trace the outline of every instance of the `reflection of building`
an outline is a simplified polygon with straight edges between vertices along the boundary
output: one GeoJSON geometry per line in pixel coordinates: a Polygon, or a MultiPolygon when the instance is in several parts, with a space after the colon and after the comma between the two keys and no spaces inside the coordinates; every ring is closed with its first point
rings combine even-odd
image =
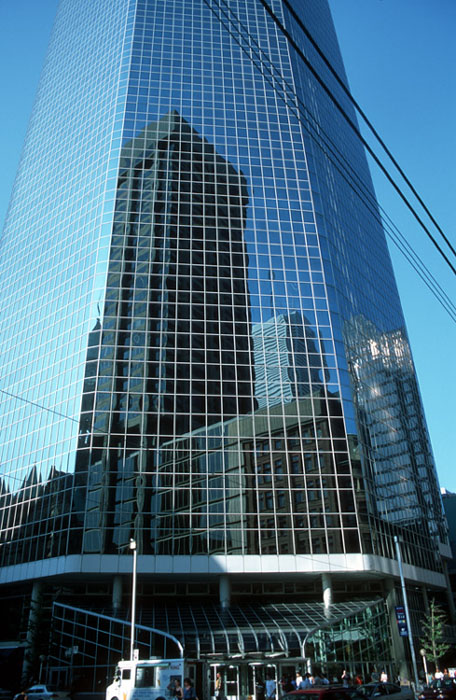
{"type": "Polygon", "coordinates": [[[2,523],[1,542],[4,546],[16,541],[18,545],[18,558],[25,560],[29,557],[29,544],[32,540],[36,549],[42,559],[58,555],[62,548],[62,538],[66,540],[74,524],[71,514],[71,492],[74,476],[52,468],[46,481],[41,480],[36,468],[33,468],[20,488],[15,491],[9,491],[3,481],[1,498],[5,516],[2,523]]]}
{"type": "Polygon", "coordinates": [[[321,365],[321,356],[315,341],[315,334],[305,316],[294,311],[287,315],[282,314],[270,319],[266,323],[255,325],[252,331],[256,381],[254,386],[259,408],[308,396],[315,391],[319,391],[325,382],[324,369],[321,365]]]}
{"type": "Polygon", "coordinates": [[[271,439],[267,424],[267,415],[255,416],[255,440],[246,444],[246,473],[251,474],[255,488],[250,491],[246,509],[250,522],[249,533],[254,542],[252,548],[263,554],[288,553],[307,554],[359,552],[358,527],[351,484],[347,483],[348,489],[337,489],[337,478],[348,474],[348,461],[335,454],[331,448],[331,433],[340,429],[340,418],[327,416],[327,403],[322,399],[311,404],[309,400],[301,400],[288,405],[281,411],[271,411],[271,415],[285,415],[285,431],[278,429],[271,439]]]}
{"type": "Polygon", "coordinates": [[[380,520],[413,528],[419,538],[427,537],[430,543],[435,536],[445,538],[446,534],[442,528],[440,495],[433,474],[434,467],[429,439],[424,426],[423,412],[409,347],[403,331],[380,333],[370,321],[359,317],[345,325],[345,341],[348,348],[349,364],[354,385],[358,419],[360,424],[360,443],[364,456],[367,490],[372,502],[372,512],[380,520]]]}
{"type": "Polygon", "coordinates": [[[324,399],[311,404],[310,400],[303,399],[272,408],[270,412],[260,409],[255,414],[213,426],[211,430],[211,448],[206,447],[203,433],[199,431],[163,445],[161,460],[162,474],[158,477],[157,516],[154,525],[158,554],[188,554],[208,551],[237,554],[268,554],[348,552],[360,551],[354,500],[348,469],[348,461],[331,451],[330,436],[342,428],[340,416],[329,417],[324,399]],[[269,422],[272,418],[278,423],[272,435],[269,422]],[[336,487],[345,478],[344,489],[336,487]],[[312,409],[319,412],[312,420],[312,409]]]}
{"type": "Polygon", "coordinates": [[[442,487],[441,492],[444,509],[448,524],[449,536],[449,540],[453,557],[448,566],[449,573],[453,598],[456,598],[456,494],[451,492],[442,487]]]}
{"type": "Polygon", "coordinates": [[[248,198],[245,179],[175,112],[146,127],[135,139],[126,143],[122,151],[107,284],[108,288],[102,323],[91,333],[92,345],[99,345],[99,363],[87,362],[88,372],[92,364],[94,377],[82,400],[81,437],[93,430],[96,449],[80,449],[76,471],[87,470],[89,482],[84,550],[90,552],[107,551],[129,542],[131,523],[135,522],[135,534],[142,551],[156,551],[147,529],[155,502],[151,497],[151,467],[157,463],[157,446],[173,437],[247,412],[254,407],[249,331],[249,303],[246,279],[248,263],[243,236],[248,198]],[[118,458],[125,432],[132,450],[118,458]]]}
{"type": "MultiPolygon", "coordinates": [[[[254,679],[274,657],[279,673],[308,657],[336,672],[340,663],[370,673],[379,659],[392,669],[392,658],[405,662],[404,649],[393,624],[391,652],[384,601],[393,614],[398,576],[393,537],[399,533],[414,611],[423,610],[428,588],[444,596],[447,543],[430,452],[384,234],[376,220],[298,120],[291,85],[306,108],[317,139],[328,134],[372,194],[364,151],[321,87],[298,60],[263,8],[251,0],[227,3],[222,16],[218,2],[195,0],[101,0],[78,7],[70,0],[62,0],[2,240],[1,282],[2,302],[2,465],[0,576],[4,612],[17,611],[17,635],[28,639],[27,674],[40,655],[48,658],[44,673],[51,683],[85,678],[87,692],[104,680],[128,636],[129,560],[124,548],[133,536],[138,543],[140,646],[156,624],[180,632],[201,683],[216,663],[227,666],[240,695],[256,694],[254,679]],[[60,636],[50,649],[36,635],[38,613],[52,615],[60,636]],[[271,607],[279,601],[284,607],[273,630],[271,607]],[[269,58],[282,76],[263,70],[269,58]],[[290,633],[291,615],[298,617],[299,632],[290,633]],[[386,496],[400,485],[403,501],[386,496]],[[383,633],[374,646],[372,629],[383,633]]],[[[296,1],[295,7],[340,74],[344,75],[326,0],[296,1]]],[[[275,9],[319,70],[328,72],[278,1],[275,9]]],[[[336,94],[340,89],[331,76],[326,76],[336,94]]],[[[338,95],[354,119],[347,97],[338,95]]]]}

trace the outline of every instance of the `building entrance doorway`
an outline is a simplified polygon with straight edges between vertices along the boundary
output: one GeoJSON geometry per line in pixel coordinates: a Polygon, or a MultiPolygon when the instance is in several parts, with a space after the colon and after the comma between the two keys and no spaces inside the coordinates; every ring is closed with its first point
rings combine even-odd
{"type": "Polygon", "coordinates": [[[281,677],[288,677],[290,684],[296,674],[296,670],[301,668],[297,659],[297,666],[288,660],[282,660],[274,663],[262,661],[254,662],[241,661],[233,664],[228,663],[210,664],[209,695],[212,700],[237,700],[248,698],[252,700],[267,700],[267,680],[275,681],[275,699],[281,695],[281,677]],[[217,674],[220,674],[220,682],[221,692],[216,696],[217,674]]]}
{"type": "Polygon", "coordinates": [[[239,664],[212,664],[210,668],[210,692],[211,698],[222,700],[238,700],[241,694],[241,676],[239,664]],[[217,674],[220,674],[221,682],[221,688],[220,693],[216,694],[216,688],[217,674]]]}
{"type": "Polygon", "coordinates": [[[251,696],[253,700],[264,700],[267,696],[267,688],[266,684],[269,679],[275,681],[276,691],[276,698],[278,694],[277,689],[279,678],[278,668],[276,664],[261,662],[252,662],[248,664],[248,692],[247,694],[251,696]]]}

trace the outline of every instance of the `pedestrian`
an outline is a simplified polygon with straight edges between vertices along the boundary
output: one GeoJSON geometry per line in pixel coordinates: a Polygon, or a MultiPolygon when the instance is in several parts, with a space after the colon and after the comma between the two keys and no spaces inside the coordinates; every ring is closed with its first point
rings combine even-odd
{"type": "Polygon", "coordinates": [[[176,678],[175,680],[174,678],[174,686],[173,690],[174,696],[177,700],[183,700],[183,689],[180,682],[180,678],[176,678]]]}
{"type": "Polygon", "coordinates": [[[350,684],[350,676],[347,670],[345,669],[344,669],[341,676],[341,680],[342,684],[344,687],[348,687],[350,684]]]}
{"type": "Polygon", "coordinates": [[[271,674],[266,675],[266,696],[269,700],[273,700],[275,698],[276,692],[276,682],[274,678],[273,678],[271,674]]]}
{"type": "Polygon", "coordinates": [[[324,685],[329,685],[330,683],[330,682],[326,674],[325,673],[321,673],[321,684],[324,685]]]}
{"type": "Polygon", "coordinates": [[[388,676],[385,670],[382,670],[381,674],[380,675],[380,682],[383,683],[387,683],[388,681],[388,676]]]}
{"type": "Polygon", "coordinates": [[[361,685],[363,684],[363,680],[362,677],[359,672],[358,672],[355,677],[354,680],[355,685],[361,685]]]}
{"type": "Polygon", "coordinates": [[[296,674],[296,678],[292,681],[293,685],[296,690],[300,689],[303,679],[300,671],[297,671],[296,674]]]}
{"type": "Polygon", "coordinates": [[[22,691],[14,696],[14,700],[28,700],[28,696],[25,690],[22,690],[22,691]]]}
{"type": "Polygon", "coordinates": [[[291,692],[295,689],[290,676],[285,674],[281,677],[281,682],[280,680],[282,694],[285,694],[291,692]]]}
{"type": "Polygon", "coordinates": [[[304,689],[312,687],[313,683],[313,676],[311,676],[311,674],[307,672],[299,687],[300,689],[304,689]]]}
{"type": "Polygon", "coordinates": [[[257,675],[256,680],[256,692],[257,700],[264,700],[265,696],[265,685],[261,677],[257,675]]]}
{"type": "Polygon", "coordinates": [[[292,679],[291,675],[287,675],[286,678],[285,686],[284,687],[284,691],[288,693],[288,692],[292,692],[294,688],[292,679]]]}
{"type": "Polygon", "coordinates": [[[183,700],[197,700],[197,695],[191,679],[187,677],[184,680],[183,696],[183,700]]]}
{"type": "Polygon", "coordinates": [[[216,675],[215,685],[214,690],[214,694],[215,698],[219,698],[223,697],[223,680],[222,676],[220,672],[217,672],[216,675]]]}

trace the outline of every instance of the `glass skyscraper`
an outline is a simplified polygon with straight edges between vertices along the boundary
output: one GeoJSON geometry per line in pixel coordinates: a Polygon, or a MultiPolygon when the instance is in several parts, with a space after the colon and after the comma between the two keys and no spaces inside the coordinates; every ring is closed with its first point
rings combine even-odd
{"type": "MultiPolygon", "coordinates": [[[[220,600],[224,609],[248,600],[322,604],[329,620],[332,605],[385,598],[390,608],[398,573],[392,536],[399,535],[417,612],[427,588],[446,590],[445,556],[450,556],[434,464],[399,299],[364,152],[357,137],[258,0],[98,0],[95,4],[61,0],[10,204],[2,240],[1,289],[2,444],[0,580],[10,612],[29,599],[55,601],[56,591],[72,610],[111,605],[117,620],[126,602],[129,561],[125,548],[133,537],[139,554],[141,615],[156,605],[220,600]]],[[[295,0],[294,7],[341,77],[345,75],[326,0],[295,0]]],[[[271,7],[354,122],[353,106],[280,1],[271,0],[271,7]]],[[[374,658],[365,653],[358,663],[368,665],[374,658]]]]}

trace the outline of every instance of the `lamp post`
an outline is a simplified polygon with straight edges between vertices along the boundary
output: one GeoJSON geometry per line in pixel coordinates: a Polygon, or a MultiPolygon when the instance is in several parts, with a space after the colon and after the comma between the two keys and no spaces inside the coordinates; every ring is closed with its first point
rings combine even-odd
{"type": "Polygon", "coordinates": [[[133,661],[134,659],[135,626],[136,608],[136,584],[137,562],[137,554],[136,541],[131,537],[129,545],[130,550],[132,550],[133,554],[132,584],[131,616],[131,629],[130,652],[130,660],[133,661]]]}
{"type": "Polygon", "coordinates": [[[426,653],[424,648],[420,649],[420,654],[422,657],[425,674],[425,676],[426,686],[428,683],[428,670],[427,668],[426,653]]]}
{"type": "Polygon", "coordinates": [[[43,665],[47,658],[45,655],[40,655],[39,658],[40,662],[39,675],[39,681],[40,685],[42,683],[42,679],[43,665]]]}
{"type": "Polygon", "coordinates": [[[419,684],[417,666],[414,646],[413,643],[411,623],[410,619],[407,596],[405,582],[402,565],[402,561],[400,545],[398,536],[394,534],[394,540],[399,568],[404,606],[408,631],[408,635],[413,671],[415,687],[417,691],[419,684]]]}

